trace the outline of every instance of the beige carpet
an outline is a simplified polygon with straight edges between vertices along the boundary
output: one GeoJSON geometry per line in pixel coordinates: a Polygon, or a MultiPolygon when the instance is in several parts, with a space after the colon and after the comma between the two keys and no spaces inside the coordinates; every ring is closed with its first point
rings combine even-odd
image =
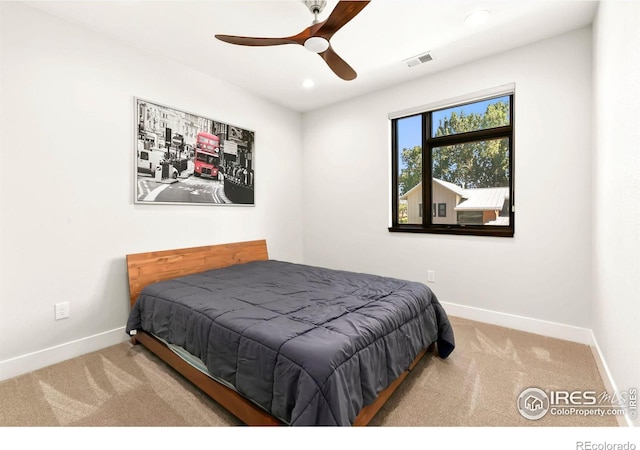
{"type": "MultiPolygon", "coordinates": [[[[618,426],[615,417],[546,416],[536,421],[525,419],[518,412],[516,403],[520,392],[529,387],[538,387],[544,390],[590,390],[601,392],[605,390],[591,351],[587,346],[452,317],[457,347],[446,361],[430,354],[422,360],[370,424],[376,426],[461,426],[472,427],[495,426],[618,426]]],[[[123,343],[11,379],[0,383],[0,426],[75,426],[220,426],[241,425],[237,420],[178,374],[142,347],[123,343]]]]}

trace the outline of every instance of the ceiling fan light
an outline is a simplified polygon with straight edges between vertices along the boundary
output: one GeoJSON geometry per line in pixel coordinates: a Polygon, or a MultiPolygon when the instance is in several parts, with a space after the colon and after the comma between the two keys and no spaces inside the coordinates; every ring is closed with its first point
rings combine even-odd
{"type": "Polygon", "coordinates": [[[308,50],[315,53],[321,53],[327,50],[329,46],[329,42],[324,38],[315,36],[317,37],[311,37],[304,42],[304,47],[308,50]]]}

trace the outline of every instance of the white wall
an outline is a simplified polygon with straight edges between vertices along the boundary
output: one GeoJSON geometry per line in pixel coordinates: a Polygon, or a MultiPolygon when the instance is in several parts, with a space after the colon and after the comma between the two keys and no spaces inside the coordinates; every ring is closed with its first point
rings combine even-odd
{"type": "MultiPolygon", "coordinates": [[[[619,390],[625,391],[630,388],[640,389],[640,150],[640,54],[638,47],[640,40],[640,2],[604,2],[600,6],[594,28],[594,162],[594,208],[593,212],[594,232],[594,279],[593,330],[600,348],[619,390]]],[[[640,426],[640,420],[636,419],[634,423],[640,426]]]]}
{"type": "Polygon", "coordinates": [[[592,296],[591,268],[591,28],[580,30],[432,75],[347,102],[303,115],[304,230],[304,259],[306,263],[393,276],[426,282],[427,269],[436,270],[436,283],[430,285],[441,301],[580,327],[589,327],[592,296]],[[516,207],[515,238],[506,238],[390,233],[390,136],[389,113],[498,86],[512,82],[516,83],[515,110],[515,196],[516,207]]]}
{"type": "Polygon", "coordinates": [[[109,343],[122,332],[128,311],[125,253],[267,237],[271,257],[425,281],[427,268],[436,271],[437,282],[431,285],[441,301],[593,329],[610,371],[621,389],[640,385],[638,373],[639,224],[638,93],[640,65],[635,45],[640,39],[639,5],[607,2],[601,6],[593,38],[595,110],[592,106],[592,30],[584,29],[347,102],[300,116],[266,102],[230,85],[144,53],[19,4],[0,2],[0,147],[2,158],[0,193],[0,380],[109,343]],[[516,85],[516,235],[513,239],[389,233],[389,113],[515,81],[516,85]],[[142,97],[256,131],[256,207],[133,205],[133,96],[142,97]],[[71,301],[71,319],[53,321],[53,303],[71,301]]]}
{"type": "MultiPolygon", "coordinates": [[[[125,254],[145,251],[266,238],[271,257],[293,261],[302,260],[302,232],[300,179],[301,153],[301,116],[272,104],[230,85],[104,37],[21,4],[0,2],[0,83],[2,171],[0,185],[1,220],[0,225],[0,379],[15,375],[17,371],[34,368],[29,357],[32,352],[39,352],[36,364],[45,365],[73,355],[81,346],[65,346],[71,350],[54,352],[56,346],[106,333],[107,341],[94,338],[95,346],[103,346],[114,337],[125,339],[123,328],[129,311],[125,254]],[[256,207],[221,206],[133,205],[134,95],[252,130],[256,137],[256,207]],[[54,302],[71,301],[71,318],[54,322],[54,302]]],[[[91,350],[93,343],[80,350],[91,350]]]]}

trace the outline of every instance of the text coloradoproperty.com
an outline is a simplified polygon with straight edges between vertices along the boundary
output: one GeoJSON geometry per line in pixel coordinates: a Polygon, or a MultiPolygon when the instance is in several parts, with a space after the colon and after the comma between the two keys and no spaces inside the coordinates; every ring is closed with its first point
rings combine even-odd
{"type": "Polygon", "coordinates": [[[590,408],[568,407],[553,407],[548,411],[553,415],[561,416],[566,415],[593,416],[598,416],[602,417],[606,416],[625,415],[625,410],[621,408],[590,408]]]}

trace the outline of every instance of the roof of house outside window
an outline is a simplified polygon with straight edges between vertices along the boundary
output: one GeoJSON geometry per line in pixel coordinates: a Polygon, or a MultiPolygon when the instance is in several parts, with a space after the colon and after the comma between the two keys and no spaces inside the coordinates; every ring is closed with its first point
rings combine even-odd
{"type": "MultiPolygon", "coordinates": [[[[464,189],[452,183],[434,177],[433,182],[438,184],[458,195],[463,199],[454,209],[457,211],[471,211],[502,210],[505,201],[509,196],[509,187],[488,188],[464,189]]],[[[422,184],[421,182],[415,186],[400,197],[400,200],[407,200],[409,196],[416,192],[421,192],[422,184]]]]}
{"type": "Polygon", "coordinates": [[[456,211],[470,211],[493,210],[502,210],[505,200],[509,195],[509,188],[505,187],[500,187],[498,188],[490,188],[468,189],[464,189],[467,199],[459,204],[455,208],[456,211]]]}
{"type": "Polygon", "coordinates": [[[400,200],[407,200],[409,196],[415,192],[416,191],[420,190],[422,185],[422,182],[419,182],[419,183],[404,194],[401,197],[400,195],[400,200]]]}
{"type": "Polygon", "coordinates": [[[485,224],[485,225],[489,225],[508,226],[509,224],[509,217],[503,216],[505,217],[501,216],[496,218],[496,220],[490,221],[485,224]]]}
{"type": "Polygon", "coordinates": [[[468,195],[464,189],[450,182],[445,181],[440,179],[434,178],[433,181],[450,190],[460,196],[467,199],[468,195]]]}

